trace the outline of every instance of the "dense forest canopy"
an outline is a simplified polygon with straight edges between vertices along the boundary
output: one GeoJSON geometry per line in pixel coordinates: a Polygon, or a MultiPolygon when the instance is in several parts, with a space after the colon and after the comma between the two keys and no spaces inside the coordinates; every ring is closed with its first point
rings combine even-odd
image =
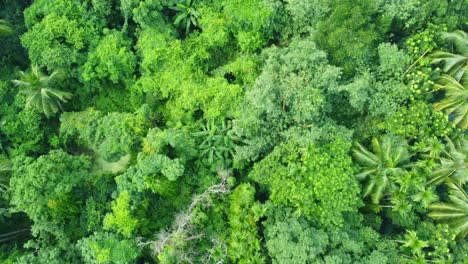
{"type": "Polygon", "coordinates": [[[468,263],[468,137],[468,2],[462,0],[137,0],[0,0],[0,263],[292,263],[343,264],[350,263],[468,263]]]}

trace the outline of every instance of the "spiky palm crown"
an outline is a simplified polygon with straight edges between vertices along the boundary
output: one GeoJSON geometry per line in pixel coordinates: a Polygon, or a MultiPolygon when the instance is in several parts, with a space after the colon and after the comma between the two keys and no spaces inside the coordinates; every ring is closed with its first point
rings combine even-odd
{"type": "Polygon", "coordinates": [[[41,72],[37,65],[33,65],[30,72],[26,72],[20,71],[20,80],[13,80],[13,83],[21,89],[20,92],[26,95],[26,107],[33,107],[42,111],[48,117],[60,110],[64,111],[61,103],[66,101],[72,97],[72,93],[65,92],[52,88],[55,82],[59,79],[60,75],[59,72],[55,71],[49,76],[41,72]]]}
{"type": "Polygon", "coordinates": [[[454,181],[450,180],[448,184],[450,190],[451,188],[449,198],[450,202],[446,203],[436,203],[429,205],[429,209],[432,210],[429,214],[429,217],[439,221],[443,221],[448,223],[452,227],[459,230],[459,238],[465,238],[468,234],[468,196],[465,189],[464,185],[460,185],[454,181]]]}
{"type": "Polygon", "coordinates": [[[361,144],[357,143],[353,153],[355,160],[361,167],[361,172],[355,176],[360,180],[367,180],[364,189],[364,197],[370,196],[373,203],[378,205],[386,192],[393,187],[390,177],[401,175],[407,172],[405,168],[409,160],[410,156],[407,150],[400,142],[389,136],[384,136],[379,141],[376,137],[372,141],[372,152],[363,147],[361,144]]]}
{"type": "Polygon", "coordinates": [[[442,66],[443,75],[437,79],[435,84],[436,90],[441,90],[445,91],[445,98],[441,101],[434,104],[435,109],[443,111],[448,115],[453,117],[453,122],[457,125],[464,129],[468,128],[468,90],[466,86],[468,84],[466,71],[468,59],[468,34],[459,30],[452,32],[443,34],[443,36],[447,41],[449,43],[453,44],[455,54],[453,53],[442,51],[437,51],[431,55],[432,63],[438,65],[442,66]]]}
{"type": "Polygon", "coordinates": [[[426,184],[434,184],[438,185],[448,180],[453,181],[459,184],[464,185],[468,180],[468,142],[464,137],[452,141],[451,139],[447,138],[445,139],[446,141],[445,149],[442,151],[437,159],[439,163],[437,167],[432,173],[431,179],[426,184]]]}

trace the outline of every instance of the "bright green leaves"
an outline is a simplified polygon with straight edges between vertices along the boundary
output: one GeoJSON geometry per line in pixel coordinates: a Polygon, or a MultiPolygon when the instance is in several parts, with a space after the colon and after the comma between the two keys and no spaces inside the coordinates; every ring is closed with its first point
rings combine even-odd
{"type": "Polygon", "coordinates": [[[83,76],[84,80],[88,82],[95,79],[110,80],[112,84],[118,84],[120,83],[130,85],[133,80],[133,76],[136,66],[136,58],[131,49],[131,41],[124,36],[123,33],[115,30],[104,30],[104,35],[100,40],[94,51],[89,52],[87,61],[84,66],[83,76]]]}
{"type": "Polygon", "coordinates": [[[433,211],[428,215],[436,220],[444,221],[446,222],[455,229],[459,231],[459,237],[463,238],[468,235],[468,196],[466,192],[466,185],[468,181],[468,170],[466,166],[468,158],[468,141],[463,137],[453,141],[447,138],[445,150],[442,150],[439,159],[439,163],[433,171],[431,176],[432,176],[428,183],[437,184],[444,182],[446,183],[449,189],[449,194],[448,198],[449,202],[445,203],[435,203],[428,206],[433,211]]]}
{"type": "Polygon", "coordinates": [[[138,226],[138,219],[136,219],[132,216],[130,206],[130,198],[128,191],[121,192],[116,200],[112,205],[112,213],[107,214],[104,220],[104,230],[110,230],[112,229],[123,235],[125,237],[130,237],[135,230],[138,226]]]}
{"type": "Polygon", "coordinates": [[[257,223],[263,215],[262,209],[260,204],[254,200],[255,190],[250,184],[240,184],[233,192],[230,197],[231,203],[229,210],[230,240],[229,238],[229,256],[232,261],[236,263],[264,263],[265,260],[261,253],[260,241],[258,237],[257,223]]]}
{"type": "Polygon", "coordinates": [[[355,176],[360,180],[367,180],[364,190],[364,197],[369,196],[374,204],[378,204],[382,198],[389,190],[393,188],[391,177],[397,176],[405,173],[405,166],[409,161],[410,156],[405,146],[400,142],[389,136],[385,136],[379,140],[375,138],[372,141],[372,148],[373,152],[370,152],[357,142],[356,149],[353,150],[353,155],[356,161],[361,167],[361,172],[355,176]]]}
{"type": "Polygon", "coordinates": [[[22,43],[28,50],[31,61],[40,65],[46,65],[49,69],[62,70],[67,73],[73,70],[72,65],[81,64],[84,60],[84,55],[82,52],[96,36],[95,30],[83,20],[77,20],[51,13],[45,17],[42,21],[36,24],[26,33],[22,37],[22,43]]]}
{"type": "Polygon", "coordinates": [[[234,114],[234,110],[241,98],[242,88],[238,85],[230,84],[223,77],[211,77],[204,73],[205,69],[199,65],[210,59],[210,55],[204,46],[195,39],[187,45],[175,39],[165,45],[164,41],[170,38],[160,33],[144,30],[142,34],[141,40],[138,44],[139,53],[143,55],[143,65],[145,71],[142,77],[138,80],[133,89],[146,94],[159,107],[163,106],[162,111],[168,123],[172,126],[178,126],[182,124],[189,124],[194,122],[195,114],[209,120],[221,120],[234,114]]]}
{"type": "Polygon", "coordinates": [[[422,140],[426,138],[431,138],[435,137],[440,138],[450,134],[454,130],[454,126],[443,113],[434,110],[431,106],[424,102],[416,100],[404,107],[402,107],[396,112],[389,116],[386,123],[386,129],[396,135],[402,136],[407,139],[417,139],[422,140]]]}
{"type": "Polygon", "coordinates": [[[233,21],[232,27],[234,28],[238,45],[242,51],[247,52],[255,51],[265,45],[273,36],[273,32],[275,17],[278,11],[274,1],[256,0],[231,0],[224,2],[224,8],[226,16],[233,21]]]}
{"type": "Polygon", "coordinates": [[[60,110],[64,111],[61,103],[64,103],[73,96],[71,93],[58,90],[54,88],[59,80],[60,79],[59,72],[55,71],[49,76],[41,72],[40,68],[36,65],[33,65],[30,72],[27,73],[20,71],[20,80],[13,80],[13,83],[21,89],[20,92],[26,96],[26,108],[33,107],[44,113],[48,117],[56,113],[60,110]]]}
{"type": "Polygon", "coordinates": [[[413,255],[417,255],[418,256],[422,254],[422,250],[427,247],[429,246],[427,242],[428,241],[420,240],[418,237],[416,232],[414,231],[408,231],[405,235],[405,240],[403,244],[403,247],[409,248],[413,255]]]}
{"type": "Polygon", "coordinates": [[[292,207],[298,215],[302,215],[315,224],[326,227],[343,226],[343,212],[355,212],[361,203],[359,196],[359,185],[354,176],[354,169],[351,158],[348,153],[351,146],[341,138],[336,138],[334,142],[319,147],[298,142],[289,142],[281,144],[263,160],[255,164],[254,168],[249,176],[256,181],[267,186],[270,194],[270,199],[275,206],[284,205],[292,207]]]}
{"type": "Polygon", "coordinates": [[[122,240],[112,233],[96,233],[91,236],[78,241],[78,247],[80,248],[83,258],[86,263],[95,264],[113,263],[120,264],[133,263],[138,256],[140,251],[134,240],[122,240]]]}

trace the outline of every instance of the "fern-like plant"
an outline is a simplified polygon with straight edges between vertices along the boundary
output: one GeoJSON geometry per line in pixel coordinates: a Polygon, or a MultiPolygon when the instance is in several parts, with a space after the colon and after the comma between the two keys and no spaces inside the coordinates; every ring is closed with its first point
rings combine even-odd
{"type": "Polygon", "coordinates": [[[30,72],[26,72],[20,71],[20,80],[13,80],[12,82],[21,89],[20,92],[26,95],[26,107],[33,107],[43,111],[46,116],[48,117],[63,109],[61,103],[66,101],[72,97],[72,94],[67,92],[61,91],[53,88],[55,83],[59,80],[59,74],[56,70],[50,75],[43,74],[37,65],[33,65],[30,72]]]}
{"type": "Polygon", "coordinates": [[[353,151],[353,155],[356,162],[361,166],[361,171],[355,176],[362,181],[366,181],[364,189],[364,197],[371,196],[371,201],[375,204],[379,204],[385,193],[395,187],[391,180],[391,177],[406,173],[406,169],[410,156],[406,148],[398,141],[388,136],[384,136],[379,140],[375,138],[372,141],[372,151],[368,150],[358,143],[353,151]]]}

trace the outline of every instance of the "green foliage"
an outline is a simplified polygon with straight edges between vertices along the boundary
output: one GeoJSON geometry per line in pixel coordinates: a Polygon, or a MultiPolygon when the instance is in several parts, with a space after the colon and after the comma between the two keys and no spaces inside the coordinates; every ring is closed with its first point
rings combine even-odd
{"type": "Polygon", "coordinates": [[[468,35],[463,31],[460,30],[448,33],[443,33],[443,38],[454,46],[454,50],[458,53],[456,54],[442,51],[434,52],[431,56],[433,64],[442,64],[442,71],[447,74],[453,77],[456,81],[460,82],[465,79],[465,71],[467,70],[468,54],[468,35]]]}
{"type": "Polygon", "coordinates": [[[204,161],[208,164],[212,164],[213,169],[217,166],[226,167],[231,165],[232,157],[234,156],[235,138],[231,135],[230,130],[230,124],[223,123],[218,127],[214,122],[208,122],[202,127],[202,131],[192,134],[203,141],[198,145],[201,152],[199,156],[204,161]]]}
{"type": "Polygon", "coordinates": [[[443,75],[438,78],[436,86],[435,84],[436,89],[445,91],[445,98],[441,101],[434,104],[434,108],[437,110],[443,111],[453,119],[453,123],[459,126],[464,129],[468,128],[468,89],[466,84],[462,84],[457,81],[449,75],[443,75]]]}
{"type": "Polygon", "coordinates": [[[94,235],[82,239],[78,241],[78,246],[81,250],[81,253],[86,264],[87,263],[99,264],[102,263],[114,263],[116,264],[133,263],[138,256],[140,251],[134,240],[124,240],[120,239],[115,235],[111,233],[95,233],[94,235]]]}
{"type": "Polygon", "coordinates": [[[15,261],[15,263],[22,264],[36,263],[41,264],[58,264],[63,263],[63,260],[62,253],[59,248],[48,247],[44,247],[39,250],[35,254],[31,253],[22,256],[15,261]]]}
{"type": "Polygon", "coordinates": [[[364,197],[370,196],[373,203],[378,204],[384,195],[393,188],[391,178],[405,173],[405,167],[408,162],[410,157],[408,151],[402,143],[389,136],[385,136],[379,140],[375,138],[372,139],[372,148],[373,152],[369,151],[357,142],[356,147],[353,151],[353,155],[356,161],[361,167],[361,172],[355,176],[360,180],[366,180],[364,191],[364,197]]]}
{"type": "Polygon", "coordinates": [[[418,100],[416,100],[404,107],[400,108],[400,110],[389,117],[385,128],[392,133],[408,139],[414,139],[418,138],[420,139],[438,137],[436,138],[441,138],[450,134],[454,129],[453,125],[443,113],[436,111],[428,104],[418,100]]]}
{"type": "Polygon", "coordinates": [[[386,26],[381,24],[382,22],[378,16],[377,7],[374,1],[360,1],[355,3],[345,0],[342,0],[333,2],[331,13],[319,24],[315,39],[321,48],[325,49],[329,54],[331,58],[331,62],[336,65],[342,65],[344,76],[353,76],[356,72],[356,68],[362,68],[370,65],[375,56],[375,51],[382,34],[388,30],[386,26]]]}
{"type": "Polygon", "coordinates": [[[304,218],[299,218],[295,217],[291,210],[283,209],[276,209],[268,216],[268,220],[264,223],[265,229],[266,247],[274,263],[289,263],[293,264],[306,263],[313,263],[313,260],[318,258],[320,254],[325,253],[324,245],[328,244],[328,236],[324,231],[313,228],[309,224],[304,218]]]}
{"type": "Polygon", "coordinates": [[[192,25],[196,27],[197,25],[197,19],[199,18],[200,14],[194,7],[195,1],[197,0],[182,0],[173,7],[170,8],[177,11],[178,11],[179,14],[175,17],[174,24],[178,25],[182,24],[182,25],[185,29],[185,34],[188,35],[191,24],[192,25]]]}
{"type": "Polygon", "coordinates": [[[249,177],[262,184],[268,186],[269,194],[269,199],[275,206],[286,205],[294,208],[296,214],[303,215],[310,221],[320,226],[327,227],[343,226],[343,213],[356,211],[361,202],[359,198],[359,187],[354,175],[355,170],[352,164],[351,158],[348,154],[351,144],[338,136],[332,143],[328,143],[321,146],[315,146],[309,143],[293,142],[283,143],[274,149],[274,151],[261,161],[255,164],[254,168],[249,177]]]}
{"type": "Polygon", "coordinates": [[[17,110],[10,105],[4,104],[2,107],[2,111],[5,115],[1,117],[1,123],[0,127],[1,135],[0,141],[2,141],[6,149],[11,149],[11,154],[14,156],[22,154],[26,154],[30,155],[34,153],[42,153],[47,149],[46,145],[47,136],[51,131],[42,120],[43,115],[36,110],[32,109],[27,109],[17,112],[17,110]]]}
{"type": "MultiPolygon", "coordinates": [[[[450,203],[435,203],[430,205],[429,207],[432,211],[429,215],[432,219],[448,222],[450,226],[459,232],[459,237],[463,239],[468,233],[468,196],[463,185],[454,182],[450,182],[449,185],[451,192],[449,196],[450,203]]],[[[465,176],[466,179],[466,173],[465,176]]]]}
{"type": "MultiPolygon", "coordinates": [[[[51,70],[62,70],[66,73],[71,73],[72,69],[72,65],[81,64],[85,61],[85,55],[82,51],[88,47],[92,41],[97,35],[91,22],[84,19],[84,16],[79,18],[72,18],[53,12],[44,17],[41,21],[37,23],[26,33],[22,37],[22,45],[28,49],[29,57],[32,62],[41,66],[46,66],[51,70]]],[[[44,1],[37,1],[37,5],[44,1]]],[[[75,5],[71,4],[69,9],[75,5]]],[[[79,14],[73,14],[78,16],[79,14]]]]}
{"type": "Polygon", "coordinates": [[[440,184],[444,182],[454,182],[458,184],[462,185],[468,182],[468,168],[465,166],[468,162],[468,141],[464,137],[461,138],[453,141],[447,137],[446,140],[445,150],[443,149],[439,152],[441,152],[438,158],[438,164],[432,172],[431,178],[428,184],[440,184]]]}
{"type": "Polygon", "coordinates": [[[241,184],[235,189],[231,195],[231,204],[229,210],[230,240],[229,241],[229,256],[232,261],[236,263],[264,263],[265,261],[261,253],[260,242],[257,236],[257,223],[263,214],[261,206],[259,203],[254,201],[255,189],[249,184],[241,184]]]}
{"type": "Polygon", "coordinates": [[[204,69],[199,66],[200,63],[209,60],[211,56],[207,47],[202,45],[201,39],[196,37],[188,39],[189,44],[185,45],[181,42],[170,38],[164,34],[149,30],[144,30],[136,47],[143,58],[142,66],[145,70],[143,75],[133,88],[135,92],[144,93],[154,102],[158,102],[158,107],[165,106],[161,109],[166,120],[173,126],[180,124],[189,124],[194,122],[194,113],[199,112],[207,120],[221,120],[232,115],[239,101],[242,90],[240,86],[228,83],[226,79],[219,77],[209,77],[203,73],[204,69]],[[193,49],[188,48],[195,45],[193,49]]]}
{"type": "Polygon", "coordinates": [[[453,122],[464,129],[468,127],[468,113],[467,105],[468,101],[467,76],[464,71],[467,69],[468,53],[468,35],[463,31],[455,31],[451,33],[444,33],[443,36],[448,42],[452,43],[457,54],[441,51],[431,54],[433,64],[442,64],[442,72],[445,74],[437,78],[435,88],[437,90],[443,90],[445,93],[445,98],[441,101],[434,104],[434,108],[437,110],[441,110],[453,118],[453,122]]]}
{"type": "Polygon", "coordinates": [[[130,208],[130,196],[128,192],[124,191],[125,192],[120,193],[118,197],[112,205],[112,213],[107,214],[104,220],[104,229],[109,230],[114,229],[125,237],[130,237],[135,230],[138,226],[138,220],[134,218],[131,214],[130,208]]]}
{"type": "Polygon", "coordinates": [[[41,72],[41,71],[37,65],[33,65],[31,68],[31,72],[27,73],[20,71],[20,80],[13,80],[13,83],[21,89],[20,92],[26,96],[26,108],[33,107],[43,112],[48,117],[63,109],[61,102],[65,103],[69,99],[73,96],[71,93],[58,90],[53,88],[59,77],[59,72],[55,71],[49,76],[41,72]]]}
{"type": "Polygon", "coordinates": [[[468,258],[467,230],[466,105],[466,41],[468,6],[464,0],[127,0],[38,0],[30,1],[0,1],[0,105],[0,262],[12,263],[273,263],[362,264],[399,263],[465,263],[468,258]],[[32,73],[16,74],[27,67],[32,73]]]}
{"type": "Polygon", "coordinates": [[[1,19],[0,20],[0,36],[5,36],[11,34],[13,31],[13,29],[9,26],[5,20],[1,19]]]}
{"type": "Polygon", "coordinates": [[[78,232],[77,227],[77,218],[80,213],[80,204],[83,199],[84,183],[88,181],[90,176],[89,171],[91,167],[91,163],[88,157],[84,156],[73,156],[66,153],[61,150],[53,150],[48,155],[44,155],[36,159],[20,156],[13,160],[13,173],[10,181],[11,191],[11,196],[10,203],[12,212],[25,212],[34,223],[32,227],[33,235],[38,236],[43,239],[47,239],[47,234],[51,234],[63,240],[62,243],[71,238],[63,235],[72,236],[78,232]]]}
{"type": "Polygon", "coordinates": [[[100,157],[109,162],[117,161],[123,156],[136,152],[140,147],[140,143],[141,137],[145,135],[148,127],[149,119],[147,108],[143,107],[133,114],[112,112],[106,115],[91,108],[81,112],[74,112],[66,113],[61,116],[61,126],[60,128],[61,136],[65,142],[72,140],[76,140],[79,145],[89,148],[96,152],[100,157]]]}
{"type": "Polygon", "coordinates": [[[239,110],[239,115],[234,124],[234,131],[237,136],[241,137],[245,144],[237,147],[235,161],[241,165],[247,161],[254,161],[268,153],[274,146],[278,144],[282,134],[292,127],[296,126],[308,127],[321,120],[325,106],[324,90],[335,86],[340,73],[338,68],[327,65],[326,54],[316,48],[315,44],[309,39],[293,41],[287,48],[272,48],[266,53],[268,57],[262,72],[251,88],[246,91],[245,100],[239,110]]]}
{"type": "Polygon", "coordinates": [[[359,222],[363,220],[359,218],[348,219],[355,222],[348,222],[344,229],[334,229],[330,231],[325,231],[312,226],[306,219],[296,216],[290,208],[275,208],[269,212],[267,221],[264,222],[265,230],[266,246],[272,259],[272,263],[386,263],[397,263],[397,257],[394,244],[379,237],[378,233],[370,228],[359,226],[359,222]]]}
{"type": "Polygon", "coordinates": [[[94,50],[88,53],[88,58],[85,64],[84,64],[83,77],[86,82],[101,80],[109,80],[113,85],[121,83],[130,86],[133,80],[133,76],[136,66],[136,58],[131,49],[131,40],[127,39],[122,32],[114,30],[110,30],[104,29],[104,36],[102,37],[94,50]]]}
{"type": "Polygon", "coordinates": [[[383,43],[378,46],[379,65],[375,72],[363,71],[358,74],[351,83],[338,87],[338,91],[346,91],[349,95],[349,102],[352,107],[360,113],[369,115],[374,118],[382,116],[388,116],[398,111],[401,105],[409,98],[410,94],[406,86],[399,78],[403,73],[409,64],[409,57],[395,45],[388,43],[383,43]]]}
{"type": "Polygon", "coordinates": [[[274,27],[274,23],[277,18],[275,14],[278,12],[278,7],[274,1],[256,0],[233,0],[224,2],[224,12],[229,19],[235,22],[233,26],[236,33],[237,44],[243,52],[249,52],[254,51],[260,48],[273,38],[274,27]]]}

